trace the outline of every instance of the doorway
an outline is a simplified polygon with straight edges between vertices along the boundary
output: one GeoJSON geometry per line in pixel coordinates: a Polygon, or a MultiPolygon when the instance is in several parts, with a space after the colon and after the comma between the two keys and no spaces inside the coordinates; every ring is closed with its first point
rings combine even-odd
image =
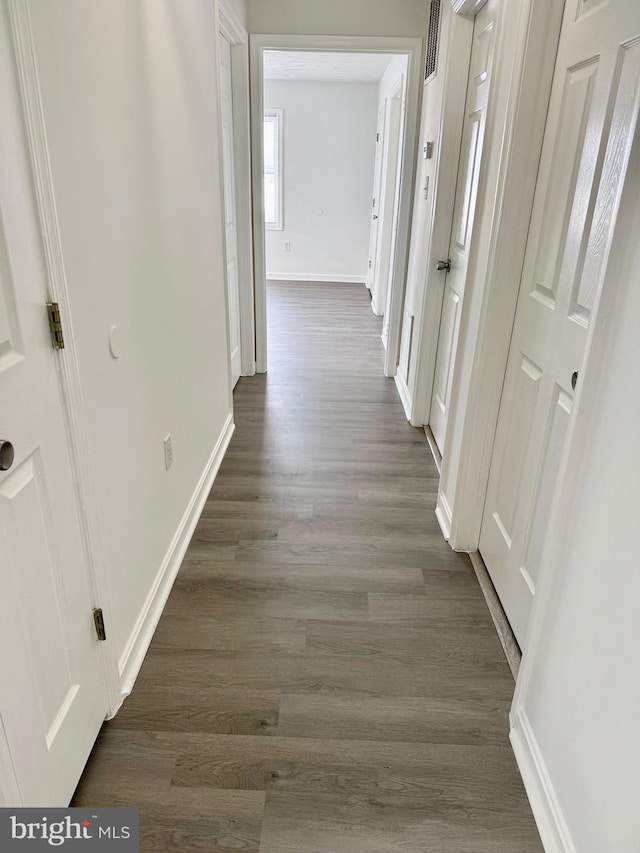
{"type": "Polygon", "coordinates": [[[369,286],[373,313],[383,318],[381,338],[386,343],[389,320],[389,296],[397,231],[407,56],[381,53],[269,51],[264,51],[263,180],[265,225],[266,271],[267,281],[360,284],[369,286]]]}
{"type": "Polygon", "coordinates": [[[418,113],[421,39],[345,38],[265,36],[252,39],[252,105],[256,343],[256,369],[266,371],[266,280],[360,283],[370,288],[374,313],[385,316],[386,339],[397,350],[401,312],[391,298],[395,283],[403,283],[406,268],[418,113]],[[394,141],[391,137],[392,113],[397,133],[394,141]],[[381,100],[382,85],[390,87],[381,100]],[[344,106],[350,95],[352,106],[344,106]]]}

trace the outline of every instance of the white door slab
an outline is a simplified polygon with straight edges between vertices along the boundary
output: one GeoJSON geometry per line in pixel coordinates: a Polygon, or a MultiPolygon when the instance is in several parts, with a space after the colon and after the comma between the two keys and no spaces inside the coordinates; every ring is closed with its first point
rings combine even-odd
{"type": "Polygon", "coordinates": [[[530,229],[492,461],[479,547],[518,641],[524,644],[529,615],[538,580],[542,549],[574,397],[600,281],[603,274],[638,111],[640,88],[640,5],[634,0],[567,0],[561,34],[530,229]]]}
{"type": "Polygon", "coordinates": [[[0,97],[6,119],[0,142],[0,439],[11,442],[15,451],[14,463],[0,474],[0,805],[65,806],[70,800],[107,710],[106,690],[103,683],[92,616],[92,605],[70,454],[66,417],[59,378],[59,361],[65,353],[53,350],[47,322],[47,284],[46,269],[6,3],[0,11],[0,97]]]}
{"type": "Polygon", "coordinates": [[[231,67],[231,46],[223,35],[219,33],[221,111],[224,197],[227,274],[227,290],[229,321],[229,335],[232,387],[236,385],[241,373],[240,302],[239,298],[238,255],[235,177],[233,109],[231,67]]]}
{"type": "Polygon", "coordinates": [[[450,269],[441,274],[446,275],[429,420],[429,424],[440,453],[444,454],[455,355],[457,346],[470,248],[472,240],[475,211],[494,55],[496,22],[500,0],[489,0],[475,18],[458,175],[449,253],[450,269]]]}
{"type": "Polygon", "coordinates": [[[403,101],[404,97],[405,78],[403,74],[386,100],[387,123],[385,137],[383,174],[381,191],[379,231],[376,262],[376,272],[372,296],[372,306],[375,314],[384,317],[382,339],[386,347],[387,342],[389,321],[389,296],[391,280],[393,276],[393,266],[397,225],[399,193],[399,184],[401,173],[402,138],[404,119],[403,101]]]}
{"type": "Polygon", "coordinates": [[[385,142],[386,101],[378,113],[376,143],[376,149],[374,171],[374,181],[372,203],[372,220],[370,234],[369,261],[367,279],[367,286],[372,294],[376,278],[378,265],[378,242],[381,204],[380,206],[382,186],[383,154],[385,142]]]}

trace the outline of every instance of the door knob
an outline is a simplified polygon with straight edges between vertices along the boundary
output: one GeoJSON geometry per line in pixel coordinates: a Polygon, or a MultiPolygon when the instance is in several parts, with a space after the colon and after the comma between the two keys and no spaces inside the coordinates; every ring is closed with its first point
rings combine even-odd
{"type": "Polygon", "coordinates": [[[447,260],[441,260],[437,262],[436,267],[437,271],[445,271],[449,272],[451,269],[451,262],[448,258],[447,260]]]}
{"type": "Polygon", "coordinates": [[[579,374],[578,371],[574,371],[571,378],[571,384],[572,390],[576,389],[577,382],[579,374]]]}
{"type": "Polygon", "coordinates": [[[374,214],[373,216],[373,220],[378,220],[379,216],[374,214]]]}
{"type": "Polygon", "coordinates": [[[11,442],[7,440],[0,440],[0,471],[8,470],[12,466],[14,459],[14,448],[11,442]]]}

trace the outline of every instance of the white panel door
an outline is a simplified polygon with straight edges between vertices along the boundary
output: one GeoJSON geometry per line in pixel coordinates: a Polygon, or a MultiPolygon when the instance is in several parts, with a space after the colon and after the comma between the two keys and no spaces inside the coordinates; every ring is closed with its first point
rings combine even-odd
{"type": "Polygon", "coordinates": [[[606,261],[640,99],[640,4],[635,0],[568,0],[565,10],[517,310],[498,423],[480,539],[481,552],[518,641],[523,644],[540,568],[540,560],[558,469],[571,414],[576,378],[583,360],[587,332],[592,321],[596,295],[606,261]]]}
{"type": "Polygon", "coordinates": [[[222,127],[224,198],[227,270],[227,289],[229,320],[230,351],[232,387],[236,385],[241,373],[240,305],[239,300],[238,257],[235,179],[235,168],[231,60],[231,50],[229,42],[220,33],[219,38],[220,66],[221,119],[222,127]]]}
{"type": "Polygon", "coordinates": [[[8,22],[6,3],[0,11],[0,96],[6,120],[0,142],[0,438],[14,446],[15,456],[11,466],[7,457],[0,478],[0,805],[67,806],[106,713],[106,698],[93,623],[91,600],[59,378],[59,360],[64,355],[53,350],[46,319],[47,281],[8,22]]]}
{"type": "Polygon", "coordinates": [[[377,272],[379,224],[380,218],[380,199],[382,187],[383,155],[385,140],[386,100],[378,113],[374,173],[374,182],[372,204],[372,220],[370,234],[369,261],[367,280],[367,288],[372,292],[377,272]]]}
{"type": "Polygon", "coordinates": [[[496,20],[499,8],[499,0],[489,0],[475,18],[459,167],[449,252],[450,269],[446,274],[429,421],[433,436],[442,455],[444,451],[455,357],[473,227],[480,170],[495,45],[496,20]]]}

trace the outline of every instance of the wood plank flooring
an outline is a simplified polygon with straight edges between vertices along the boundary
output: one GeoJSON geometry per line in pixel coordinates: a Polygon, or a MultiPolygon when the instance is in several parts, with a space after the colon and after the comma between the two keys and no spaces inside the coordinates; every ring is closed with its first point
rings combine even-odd
{"type": "Polygon", "coordinates": [[[276,283],[269,288],[269,374],[241,379],[235,393],[236,431],[133,692],[113,722],[105,723],[73,801],[75,806],[139,805],[143,851],[168,853],[241,850],[268,853],[538,853],[542,849],[508,740],[508,709],[515,685],[468,557],[453,553],[441,537],[434,515],[437,475],[423,432],[408,426],[392,380],[382,377],[381,321],[372,314],[365,286],[276,283]]]}

